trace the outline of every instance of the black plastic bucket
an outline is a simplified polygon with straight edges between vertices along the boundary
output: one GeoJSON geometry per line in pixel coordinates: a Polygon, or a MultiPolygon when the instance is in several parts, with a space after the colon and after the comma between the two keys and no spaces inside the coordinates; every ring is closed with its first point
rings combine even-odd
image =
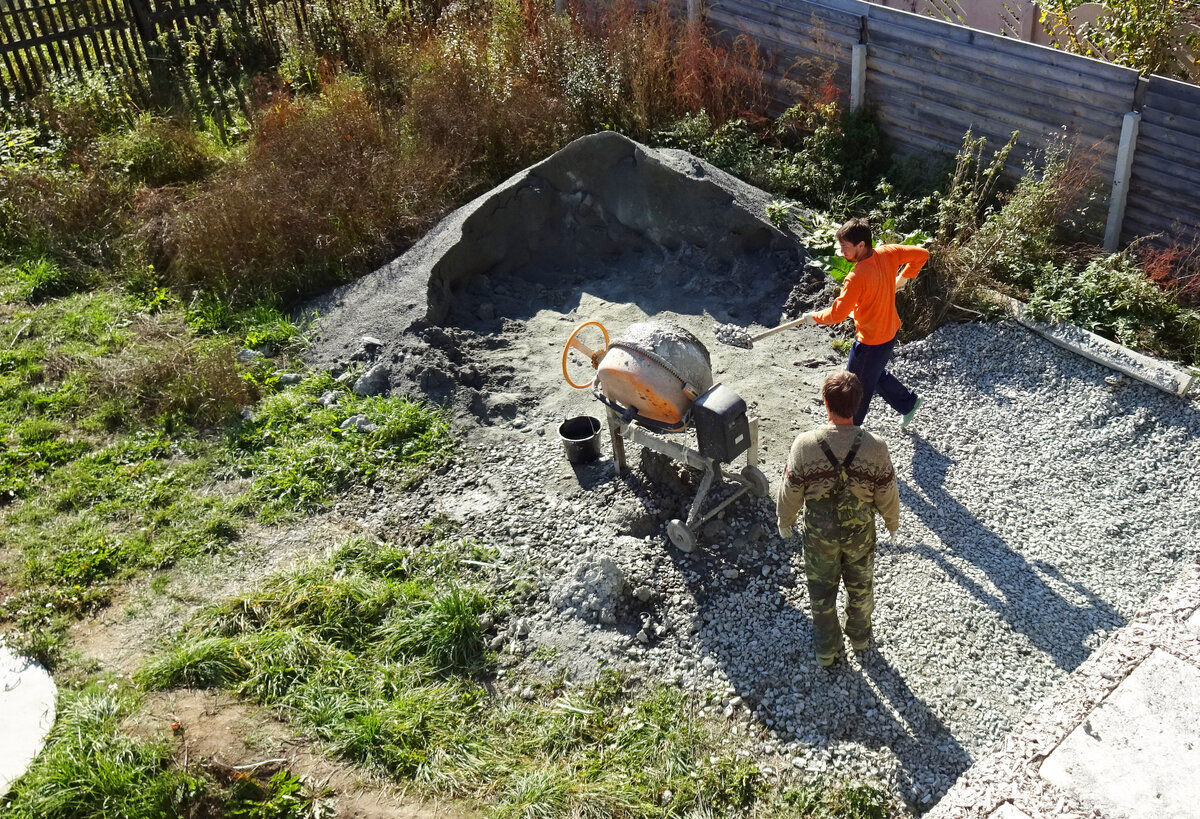
{"type": "Polygon", "coordinates": [[[568,461],[572,463],[582,463],[596,460],[601,454],[599,439],[600,439],[601,421],[593,416],[576,416],[565,421],[558,427],[568,461]]]}

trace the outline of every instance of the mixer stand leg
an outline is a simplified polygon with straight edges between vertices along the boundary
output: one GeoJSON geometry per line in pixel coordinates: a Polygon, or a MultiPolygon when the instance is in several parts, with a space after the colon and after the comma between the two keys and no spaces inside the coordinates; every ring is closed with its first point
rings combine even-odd
{"type": "Polygon", "coordinates": [[[622,433],[622,423],[620,417],[612,409],[607,408],[607,417],[613,454],[613,458],[618,478],[627,468],[624,440],[622,433]]]}
{"type": "Polygon", "coordinates": [[[719,466],[711,462],[705,466],[696,496],[691,506],[686,524],[689,529],[695,526],[704,519],[701,515],[702,505],[716,478],[719,470],[719,466]]]}

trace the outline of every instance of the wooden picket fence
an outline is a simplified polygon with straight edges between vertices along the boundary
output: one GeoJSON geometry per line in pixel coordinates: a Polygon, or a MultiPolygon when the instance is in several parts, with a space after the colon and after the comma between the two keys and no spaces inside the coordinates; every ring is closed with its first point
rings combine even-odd
{"type": "Polygon", "coordinates": [[[224,89],[215,89],[214,66],[220,62],[225,72],[238,70],[233,61],[221,62],[222,39],[193,35],[219,30],[218,21],[223,17],[234,30],[254,28],[261,35],[271,32],[270,18],[278,13],[293,14],[298,25],[303,26],[306,17],[303,0],[0,0],[0,105],[31,97],[57,78],[91,72],[108,73],[131,83],[131,90],[148,101],[176,91],[185,97],[204,96],[187,102],[200,105],[222,101],[224,89]],[[194,54],[196,89],[172,76],[188,51],[194,54]]]}

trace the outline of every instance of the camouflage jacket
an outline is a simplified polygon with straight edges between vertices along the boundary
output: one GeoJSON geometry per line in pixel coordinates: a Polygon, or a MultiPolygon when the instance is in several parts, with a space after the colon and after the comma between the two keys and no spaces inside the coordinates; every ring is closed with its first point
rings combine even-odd
{"type": "MultiPolygon", "coordinates": [[[[826,497],[834,487],[837,472],[823,452],[818,442],[823,436],[837,459],[844,460],[860,427],[852,425],[829,425],[800,434],[793,443],[786,468],[776,494],[777,514],[781,526],[792,527],[806,501],[826,497]]],[[[871,506],[879,513],[889,531],[896,531],[899,521],[899,494],[894,470],[885,441],[864,430],[862,443],[854,460],[847,471],[850,491],[862,502],[871,506]]]]}

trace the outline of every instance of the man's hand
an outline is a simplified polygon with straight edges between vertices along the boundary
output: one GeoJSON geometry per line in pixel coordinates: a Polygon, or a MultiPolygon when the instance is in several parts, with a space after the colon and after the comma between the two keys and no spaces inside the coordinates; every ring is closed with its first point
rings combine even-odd
{"type": "Polygon", "coordinates": [[[889,538],[893,546],[900,549],[900,541],[898,531],[898,529],[889,529],[889,538]]]}
{"type": "Polygon", "coordinates": [[[901,274],[897,274],[895,284],[895,289],[898,291],[904,288],[909,283],[910,279],[906,278],[901,274]]]}
{"type": "Polygon", "coordinates": [[[813,313],[809,313],[800,319],[800,326],[817,326],[818,323],[813,313]]]}
{"type": "Polygon", "coordinates": [[[780,537],[786,540],[792,536],[794,531],[792,526],[785,526],[781,520],[777,518],[777,527],[780,537]]]}

